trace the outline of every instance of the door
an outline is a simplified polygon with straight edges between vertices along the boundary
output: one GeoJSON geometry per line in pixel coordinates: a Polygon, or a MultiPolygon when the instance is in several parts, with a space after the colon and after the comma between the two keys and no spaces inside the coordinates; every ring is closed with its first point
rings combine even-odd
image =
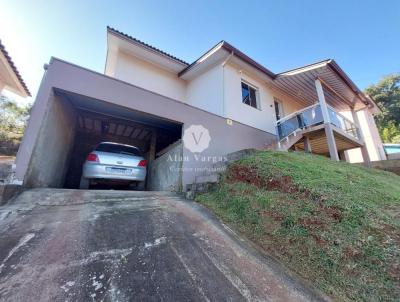
{"type": "Polygon", "coordinates": [[[276,120],[280,120],[283,117],[282,104],[279,100],[275,99],[274,100],[275,113],[276,115],[276,120]]]}

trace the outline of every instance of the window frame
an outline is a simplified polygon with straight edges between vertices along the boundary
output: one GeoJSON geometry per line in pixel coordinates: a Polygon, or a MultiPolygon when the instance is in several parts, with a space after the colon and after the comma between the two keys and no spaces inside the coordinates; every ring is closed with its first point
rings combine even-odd
{"type": "Polygon", "coordinates": [[[259,88],[256,86],[251,84],[247,81],[243,79],[241,79],[241,98],[242,104],[244,104],[253,108],[261,111],[261,104],[260,99],[259,88]],[[249,91],[249,96],[250,94],[250,88],[254,90],[255,92],[255,96],[256,100],[255,101],[256,107],[255,107],[251,105],[251,101],[250,99],[250,104],[245,103],[243,100],[242,86],[243,84],[247,86],[249,91]]]}

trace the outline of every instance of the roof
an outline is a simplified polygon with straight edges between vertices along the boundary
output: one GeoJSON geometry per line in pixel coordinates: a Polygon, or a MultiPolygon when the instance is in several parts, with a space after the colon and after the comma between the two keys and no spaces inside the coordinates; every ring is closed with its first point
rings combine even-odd
{"type": "Polygon", "coordinates": [[[296,68],[282,72],[276,75],[276,79],[287,76],[292,76],[302,74],[310,73],[310,71],[325,67],[326,66],[330,68],[341,80],[354,94],[360,98],[363,103],[368,104],[374,107],[378,108],[372,99],[364,94],[348,76],[343,70],[336,62],[335,60],[331,59],[324,60],[296,68]]]}
{"type": "Polygon", "coordinates": [[[107,26],[107,29],[108,31],[118,35],[126,38],[132,41],[133,42],[141,44],[142,46],[158,53],[169,58],[184,64],[187,65],[189,65],[189,63],[185,62],[185,61],[178,58],[153,46],[139,40],[133,37],[115,29],[109,26],[107,26]]]}
{"type": "Polygon", "coordinates": [[[354,93],[358,94],[362,93],[361,91],[347,75],[333,59],[328,59],[313,63],[293,69],[286,71],[277,74],[277,77],[284,75],[290,75],[303,72],[320,67],[320,66],[324,66],[326,65],[332,68],[341,79],[352,89],[354,93]]]}
{"type": "Polygon", "coordinates": [[[275,74],[242,52],[227,42],[223,40],[210,49],[198,59],[192,63],[184,69],[179,73],[179,76],[182,76],[184,74],[196,65],[197,65],[202,62],[203,59],[211,54],[217,49],[223,48],[232,54],[237,56],[238,57],[242,60],[258,70],[266,74],[272,78],[274,78],[275,74]]]}
{"type": "Polygon", "coordinates": [[[8,63],[12,69],[20,83],[23,88],[28,96],[31,96],[31,94],[20,74],[14,63],[11,58],[1,41],[0,39],[0,51],[1,51],[8,62],[8,63]]]}

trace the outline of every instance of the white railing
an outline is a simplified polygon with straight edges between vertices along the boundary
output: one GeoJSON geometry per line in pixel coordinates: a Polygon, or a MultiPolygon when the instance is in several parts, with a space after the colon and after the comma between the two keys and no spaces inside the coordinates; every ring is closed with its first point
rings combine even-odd
{"type": "MultiPolygon", "coordinates": [[[[281,141],[297,131],[313,126],[324,123],[323,114],[322,116],[321,108],[319,103],[313,105],[292,113],[284,117],[276,122],[276,128],[279,140],[281,141]]],[[[328,106],[329,122],[346,133],[352,136],[357,139],[360,139],[359,130],[357,126],[351,121],[345,117],[341,114],[335,111],[332,107],[328,106]]]]}

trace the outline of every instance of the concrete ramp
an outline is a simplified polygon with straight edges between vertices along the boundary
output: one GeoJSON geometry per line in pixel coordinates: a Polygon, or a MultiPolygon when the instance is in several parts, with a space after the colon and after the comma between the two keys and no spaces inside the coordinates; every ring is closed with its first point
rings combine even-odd
{"type": "Polygon", "coordinates": [[[95,191],[55,189],[36,189],[23,192],[11,205],[0,207],[0,301],[214,301],[320,301],[325,299],[288,274],[278,263],[256,251],[250,244],[218,220],[199,204],[181,199],[177,194],[161,192],[95,191]]]}

